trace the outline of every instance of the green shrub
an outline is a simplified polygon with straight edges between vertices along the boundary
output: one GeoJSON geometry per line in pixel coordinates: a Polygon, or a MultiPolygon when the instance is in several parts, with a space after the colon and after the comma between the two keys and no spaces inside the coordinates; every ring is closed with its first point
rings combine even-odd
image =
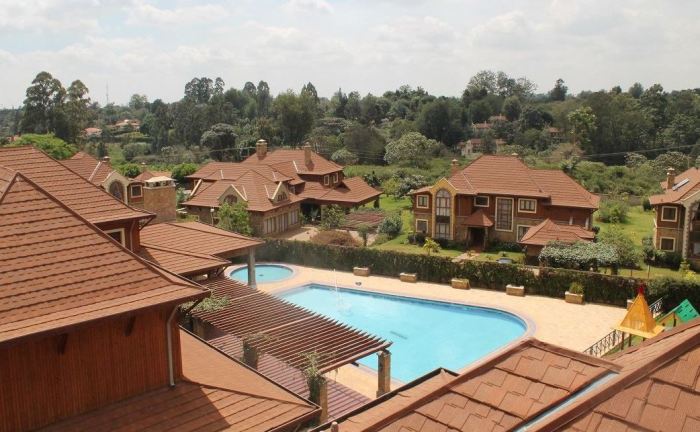
{"type": "Polygon", "coordinates": [[[569,286],[568,292],[572,294],[583,295],[584,293],[584,288],[582,284],[578,282],[572,282],[569,286]]]}
{"type": "Polygon", "coordinates": [[[357,241],[347,232],[343,231],[329,230],[323,230],[325,231],[320,231],[316,234],[310,239],[314,244],[344,246],[357,247],[358,245],[357,241]]]}
{"type": "Polygon", "coordinates": [[[652,205],[651,207],[650,201],[648,197],[645,197],[642,202],[642,207],[644,211],[651,211],[652,209],[652,205]]]}
{"type": "Polygon", "coordinates": [[[379,224],[377,229],[378,233],[385,234],[390,238],[394,238],[398,236],[401,232],[403,223],[400,214],[391,214],[384,218],[379,224]]]}
{"type": "Polygon", "coordinates": [[[601,202],[598,214],[598,219],[603,222],[610,223],[626,223],[628,219],[629,206],[626,201],[619,199],[608,199],[601,202]]]}
{"type": "Polygon", "coordinates": [[[581,242],[577,242],[573,244],[567,244],[559,242],[551,242],[540,251],[539,260],[549,266],[575,269],[586,270],[600,266],[619,266],[619,257],[614,247],[608,244],[601,243],[581,242]]]}
{"type": "Polygon", "coordinates": [[[342,226],[345,220],[345,215],[344,211],[340,206],[336,205],[330,205],[322,207],[321,214],[321,227],[326,230],[338,228],[342,226]]]}

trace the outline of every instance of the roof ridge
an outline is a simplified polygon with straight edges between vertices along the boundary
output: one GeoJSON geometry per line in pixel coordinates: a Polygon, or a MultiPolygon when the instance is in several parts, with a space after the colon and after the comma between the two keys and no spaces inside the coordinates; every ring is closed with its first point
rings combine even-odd
{"type": "Polygon", "coordinates": [[[185,255],[199,258],[203,258],[221,261],[223,263],[230,263],[226,260],[217,256],[188,251],[183,249],[178,249],[164,246],[156,245],[146,242],[141,242],[141,245],[147,248],[153,249],[185,255]]]}

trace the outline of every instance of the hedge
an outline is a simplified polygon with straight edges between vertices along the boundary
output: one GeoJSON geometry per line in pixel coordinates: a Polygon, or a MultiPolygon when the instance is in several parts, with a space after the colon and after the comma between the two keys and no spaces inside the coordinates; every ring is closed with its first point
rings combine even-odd
{"type": "MultiPolygon", "coordinates": [[[[364,248],[312,244],[308,242],[271,239],[255,253],[261,261],[283,262],[319,268],[332,269],[351,272],[353,267],[370,267],[372,274],[377,275],[396,277],[402,272],[417,273],[420,281],[448,284],[453,277],[468,278],[474,286],[503,291],[507,284],[525,285],[527,293],[558,298],[562,298],[572,282],[580,282],[584,287],[586,301],[621,306],[626,306],[626,300],[634,297],[640,280],[636,279],[566,269],[544,268],[535,269],[513,264],[500,264],[495,262],[473,261],[469,260],[455,263],[449,258],[364,248]]],[[[653,301],[660,295],[668,295],[668,289],[663,285],[650,294],[649,300],[653,301]]],[[[693,292],[689,288],[683,292],[693,292]]]]}

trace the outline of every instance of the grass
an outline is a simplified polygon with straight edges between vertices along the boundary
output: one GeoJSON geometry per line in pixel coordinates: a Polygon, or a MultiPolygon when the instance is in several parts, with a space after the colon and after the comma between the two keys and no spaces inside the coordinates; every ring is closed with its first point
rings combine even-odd
{"type": "Polygon", "coordinates": [[[347,177],[358,176],[362,176],[373,173],[382,181],[391,177],[396,173],[400,171],[410,174],[423,175],[429,183],[433,183],[442,177],[449,175],[451,158],[443,157],[429,159],[426,167],[421,168],[413,166],[408,167],[404,167],[396,165],[349,165],[344,168],[344,172],[347,177]]]}

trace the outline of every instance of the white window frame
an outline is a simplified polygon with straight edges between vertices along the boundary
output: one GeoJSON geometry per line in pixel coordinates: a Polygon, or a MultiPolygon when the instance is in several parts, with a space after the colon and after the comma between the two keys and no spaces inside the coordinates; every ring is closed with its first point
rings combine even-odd
{"type": "MultiPolygon", "coordinates": [[[[120,233],[121,241],[119,242],[122,246],[126,247],[126,240],[125,229],[123,228],[116,228],[118,229],[104,230],[104,233],[108,235],[116,232],[120,233]]],[[[112,237],[110,236],[110,238],[114,238],[112,237]]]]}
{"type": "Polygon", "coordinates": [[[496,231],[507,232],[513,232],[514,224],[515,201],[514,198],[508,197],[495,197],[495,225],[494,227],[496,231]],[[507,200],[511,201],[511,223],[509,229],[502,229],[498,228],[498,224],[499,220],[498,215],[499,214],[498,207],[499,200],[507,200]]]}
{"type": "Polygon", "coordinates": [[[429,220],[425,219],[416,219],[415,222],[415,231],[418,232],[423,232],[418,229],[418,222],[425,222],[425,228],[426,226],[425,233],[426,234],[430,233],[429,232],[429,220]]]}
{"type": "Polygon", "coordinates": [[[449,223],[436,223],[435,226],[435,233],[434,237],[437,238],[449,240],[451,237],[451,224],[449,223]],[[442,225],[446,225],[447,227],[447,232],[445,235],[445,237],[441,237],[439,233],[438,232],[438,227],[442,225]]]}
{"type": "Polygon", "coordinates": [[[478,195],[474,197],[474,201],[473,202],[475,207],[489,207],[490,205],[490,197],[486,195],[487,196],[482,195],[478,195]],[[486,198],[486,203],[485,205],[481,204],[482,205],[478,204],[477,199],[480,198],[486,198]]]}
{"type": "Polygon", "coordinates": [[[428,209],[429,207],[429,196],[425,194],[418,194],[416,198],[416,207],[419,208],[424,209],[428,209]],[[421,198],[425,198],[425,205],[420,205],[421,198]]]}
{"type": "Polygon", "coordinates": [[[676,239],[673,237],[668,237],[660,236],[659,239],[659,245],[658,249],[664,251],[672,252],[675,251],[676,243],[676,239]],[[663,249],[662,246],[663,240],[670,240],[674,243],[672,249],[663,249]]]}
{"type": "Polygon", "coordinates": [[[129,190],[131,193],[131,197],[134,198],[138,198],[143,197],[143,186],[139,184],[135,185],[130,185],[129,190]],[[134,188],[140,188],[138,189],[142,192],[141,193],[137,195],[133,193],[134,188]]]}
{"type": "Polygon", "coordinates": [[[661,210],[660,220],[664,222],[677,222],[678,220],[678,208],[674,206],[663,206],[662,205],[661,210]],[[664,216],[664,209],[667,209],[665,208],[673,209],[674,211],[674,218],[672,219],[665,219],[664,216]]]}
{"type": "MultiPolygon", "coordinates": [[[[532,228],[532,225],[516,225],[516,241],[518,241],[519,242],[522,238],[522,236],[519,237],[518,233],[519,233],[520,228],[532,228]]],[[[523,234],[523,236],[527,233],[527,229],[523,234]]]]}
{"type": "Polygon", "coordinates": [[[324,175],[324,180],[323,178],[324,184],[325,186],[329,186],[330,184],[330,179],[329,175],[324,175]]]}
{"type": "Polygon", "coordinates": [[[537,201],[536,199],[528,198],[519,198],[518,201],[518,212],[523,213],[536,213],[537,211],[537,201]],[[523,210],[521,207],[521,202],[534,202],[534,210],[523,210]]]}
{"type": "Polygon", "coordinates": [[[338,183],[338,174],[337,172],[333,174],[333,184],[338,183]]]}

